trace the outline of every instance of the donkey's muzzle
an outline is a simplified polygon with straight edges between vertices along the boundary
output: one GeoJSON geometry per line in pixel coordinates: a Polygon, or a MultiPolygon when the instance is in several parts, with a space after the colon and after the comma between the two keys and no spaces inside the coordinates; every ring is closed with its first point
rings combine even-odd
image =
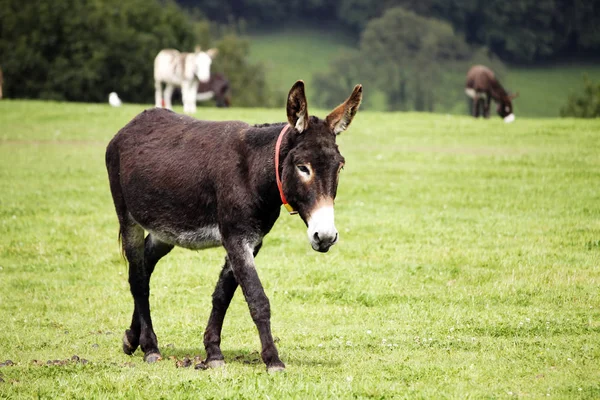
{"type": "Polygon", "coordinates": [[[321,238],[318,233],[314,233],[313,238],[311,241],[311,245],[314,250],[321,252],[327,252],[330,248],[332,246],[337,242],[339,234],[336,232],[333,238],[329,237],[325,237],[325,239],[321,238]]]}
{"type": "Polygon", "coordinates": [[[308,228],[307,232],[309,240],[313,249],[320,252],[327,252],[332,245],[336,243],[339,237],[336,227],[335,229],[333,207],[331,206],[324,206],[312,212],[308,221],[308,228]]]}

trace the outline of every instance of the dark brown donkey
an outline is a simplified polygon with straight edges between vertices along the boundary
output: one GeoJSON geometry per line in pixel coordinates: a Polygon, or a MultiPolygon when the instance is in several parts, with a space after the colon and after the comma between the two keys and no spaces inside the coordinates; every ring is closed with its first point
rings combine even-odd
{"type": "Polygon", "coordinates": [[[199,81],[197,95],[197,101],[206,101],[214,98],[217,107],[228,107],[231,105],[230,82],[223,74],[217,73],[213,73],[210,77],[209,81],[205,83],[199,81]]]}
{"type": "Polygon", "coordinates": [[[129,264],[129,282],[134,301],[132,322],[123,339],[123,351],[131,355],[140,345],[147,362],[158,361],[161,357],[151,319],[149,301],[149,282],[156,263],[175,246],[196,250],[223,245],[227,253],[212,299],[212,309],[204,336],[207,366],[216,367],[225,364],[220,347],[221,331],[226,311],[238,285],[242,290],[259,333],[262,346],[262,358],[270,372],[285,369],[273,341],[270,325],[270,304],[259,279],[254,260],[262,244],[262,239],[271,229],[279,215],[282,203],[296,210],[308,227],[308,240],[315,251],[326,252],[339,238],[334,223],[333,205],[338,185],[338,175],[345,162],[336,145],[336,136],[347,128],[358,110],[362,96],[362,87],[357,85],[349,98],[323,120],[308,115],[303,82],[298,80],[290,90],[287,102],[287,123],[251,125],[238,121],[219,122],[201,121],[163,109],[147,110],[137,116],[114,137],[107,147],[106,160],[111,190],[119,222],[123,248],[129,264]]]}
{"type": "Polygon", "coordinates": [[[513,95],[507,93],[507,92],[497,80],[492,70],[482,65],[474,65],[467,73],[465,93],[471,98],[471,103],[472,115],[476,118],[480,116],[482,107],[484,117],[489,119],[490,103],[492,98],[496,101],[498,115],[503,118],[505,122],[512,122],[515,118],[513,111],[512,100],[518,96],[518,93],[513,95]]]}

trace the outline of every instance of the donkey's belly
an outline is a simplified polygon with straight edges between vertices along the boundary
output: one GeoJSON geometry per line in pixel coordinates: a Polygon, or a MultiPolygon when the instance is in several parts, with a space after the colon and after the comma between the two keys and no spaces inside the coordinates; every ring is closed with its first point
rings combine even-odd
{"type": "Polygon", "coordinates": [[[193,230],[173,232],[173,230],[167,229],[162,229],[158,230],[154,229],[147,229],[150,233],[161,241],[181,247],[193,250],[200,250],[213,247],[217,247],[222,245],[220,232],[217,225],[209,225],[204,227],[193,230]]]}

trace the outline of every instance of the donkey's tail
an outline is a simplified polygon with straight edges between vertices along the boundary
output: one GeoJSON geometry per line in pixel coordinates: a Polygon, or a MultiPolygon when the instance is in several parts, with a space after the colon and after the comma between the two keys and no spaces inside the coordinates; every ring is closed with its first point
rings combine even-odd
{"type": "Polygon", "coordinates": [[[122,192],[120,180],[120,158],[118,146],[118,143],[115,136],[107,146],[105,158],[111,192],[116,212],[119,222],[119,226],[118,241],[122,256],[125,260],[126,258],[122,240],[123,234],[123,226],[127,212],[126,204],[122,192]]]}

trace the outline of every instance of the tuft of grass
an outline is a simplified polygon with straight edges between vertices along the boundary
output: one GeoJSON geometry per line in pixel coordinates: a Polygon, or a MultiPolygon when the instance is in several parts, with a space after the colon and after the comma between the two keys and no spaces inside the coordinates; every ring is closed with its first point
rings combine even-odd
{"type": "MultiPolygon", "coordinates": [[[[432,114],[359,112],[350,129],[337,139],[346,162],[336,201],[336,223],[342,239],[327,255],[313,252],[306,241],[304,223],[283,213],[257,257],[258,270],[272,305],[272,328],[287,372],[269,376],[259,359],[260,343],[243,297],[237,292],[226,318],[222,345],[227,363],[224,369],[203,371],[176,367],[172,357],[203,355],[202,335],[211,308],[211,294],[225,255],[221,248],[195,252],[176,249],[159,263],[151,281],[151,302],[155,327],[165,360],[153,365],[145,364],[139,351],[131,358],[121,352],[121,337],[131,318],[132,304],[127,281],[127,266],[120,256],[116,221],[103,160],[105,145],[144,105],[127,105],[116,110],[105,105],[2,100],[0,110],[0,363],[10,358],[16,365],[0,367],[0,398],[190,398],[386,398],[504,398],[509,397],[600,398],[599,339],[600,328],[600,195],[596,185],[600,178],[600,121],[518,119],[514,124],[432,114]],[[74,354],[89,363],[69,361],[74,354]]],[[[216,120],[239,119],[254,123],[283,121],[285,110],[201,109],[197,117],[216,120]]],[[[323,118],[326,111],[310,110],[323,118]]]]}

